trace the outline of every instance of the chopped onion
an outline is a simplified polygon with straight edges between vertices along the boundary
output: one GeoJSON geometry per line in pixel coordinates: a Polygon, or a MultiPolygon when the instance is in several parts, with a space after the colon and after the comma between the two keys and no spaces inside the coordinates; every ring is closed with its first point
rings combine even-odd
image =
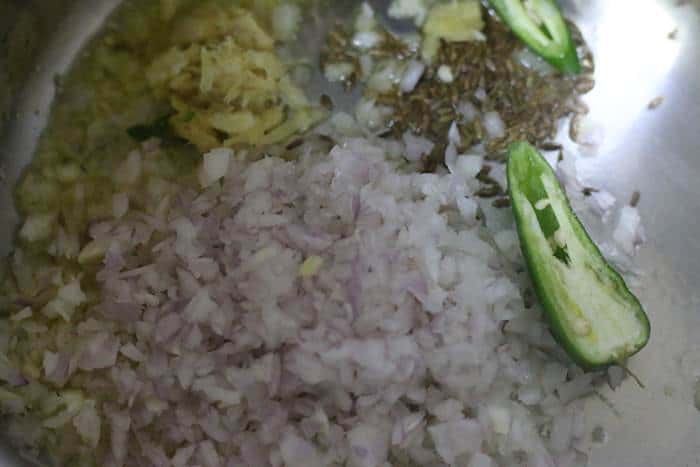
{"type": "Polygon", "coordinates": [[[189,445],[178,449],[171,460],[173,467],[185,467],[188,465],[188,461],[192,458],[197,447],[193,445],[189,445]]]}
{"type": "Polygon", "coordinates": [[[625,377],[625,370],[618,366],[611,366],[607,371],[609,383],[612,389],[616,389],[621,386],[622,382],[625,377]]]}
{"type": "Polygon", "coordinates": [[[373,30],[376,26],[375,12],[368,2],[365,1],[361,4],[360,11],[355,21],[355,29],[358,31],[368,31],[373,30]]]}
{"type": "Polygon", "coordinates": [[[284,461],[286,466],[291,467],[324,467],[325,464],[320,454],[312,444],[291,432],[287,432],[283,438],[280,447],[281,456],[284,461]]]}
{"type": "Polygon", "coordinates": [[[207,187],[224,177],[227,173],[231,158],[233,157],[233,152],[229,149],[221,148],[223,149],[216,149],[204,155],[202,168],[200,174],[200,182],[203,187],[207,187]]]}
{"type": "MultiPolygon", "coordinates": [[[[364,136],[381,127],[392,111],[365,99],[357,109],[361,125],[348,115],[340,113],[301,143],[298,160],[290,161],[273,156],[248,161],[223,148],[206,153],[199,173],[205,189],[168,182],[150,175],[144,190],[124,184],[102,221],[94,225],[78,259],[98,270],[95,280],[47,271],[45,278],[18,270],[15,277],[30,276],[52,293],[40,308],[32,303],[0,328],[0,379],[8,383],[0,392],[0,407],[14,414],[39,404],[43,411],[38,434],[64,429],[82,452],[96,453],[96,462],[106,465],[297,466],[340,465],[382,467],[395,460],[418,465],[464,465],[482,467],[509,465],[524,452],[529,464],[546,466],[577,461],[576,449],[584,445],[579,398],[593,391],[596,380],[545,355],[555,346],[536,310],[525,308],[521,295],[522,260],[511,216],[474,197],[485,156],[458,154],[460,120],[452,124],[448,133],[447,169],[426,175],[403,168],[434,152],[435,143],[407,131],[398,142],[364,136]],[[27,332],[40,357],[39,368],[28,365],[20,372],[8,351],[14,326],[27,332]],[[558,433],[541,435],[539,427],[554,426],[558,433]],[[339,142],[329,151],[328,136],[339,142]],[[24,393],[39,393],[25,402],[24,393]]],[[[491,177],[504,183],[503,165],[491,160],[491,177]]],[[[130,163],[141,162],[134,152],[130,163]]],[[[559,167],[571,176],[570,166],[559,167]]]]}
{"type": "Polygon", "coordinates": [[[476,453],[471,459],[467,467],[494,467],[494,464],[492,458],[488,456],[481,453],[476,453]]]}
{"type": "Polygon", "coordinates": [[[127,193],[118,193],[113,196],[112,201],[112,213],[115,218],[119,219],[125,216],[128,211],[129,207],[129,198],[127,193]]]}
{"type": "Polygon", "coordinates": [[[355,70],[354,71],[354,66],[350,63],[344,62],[339,63],[331,63],[326,65],[324,69],[324,74],[326,78],[329,82],[340,82],[345,80],[349,78],[355,70]]]}
{"type": "Polygon", "coordinates": [[[457,169],[456,167],[458,155],[457,153],[457,149],[454,143],[450,142],[447,146],[444,155],[445,164],[451,173],[455,173],[457,169]]]}
{"type": "Polygon", "coordinates": [[[393,18],[400,19],[413,19],[416,26],[420,26],[424,23],[428,13],[428,9],[425,0],[393,0],[389,6],[388,11],[388,15],[393,18]]]}
{"type": "Polygon", "coordinates": [[[99,444],[101,432],[101,419],[96,409],[95,402],[93,401],[86,401],[83,405],[79,412],[73,420],[73,423],[77,432],[86,443],[89,446],[93,449],[96,449],[98,444],[99,444]]]}
{"type": "Polygon", "coordinates": [[[489,416],[495,432],[501,434],[506,435],[510,432],[511,420],[511,416],[507,408],[499,406],[489,406],[488,410],[489,416]]]}
{"type": "Polygon", "coordinates": [[[381,43],[382,37],[377,33],[373,31],[360,31],[354,35],[352,41],[353,45],[359,49],[367,50],[375,47],[381,43]]]}
{"type": "Polygon", "coordinates": [[[534,70],[543,76],[550,76],[556,71],[552,66],[539,56],[526,47],[524,47],[514,53],[515,57],[521,64],[527,68],[534,70]]]}
{"type": "Polygon", "coordinates": [[[360,67],[363,78],[368,78],[371,74],[373,70],[375,65],[374,60],[372,56],[368,54],[362,54],[359,59],[360,67]]]}
{"type": "Polygon", "coordinates": [[[450,83],[454,81],[454,75],[451,67],[447,65],[441,65],[438,69],[437,75],[439,80],[445,83],[450,83]]]}
{"type": "Polygon", "coordinates": [[[374,73],[370,77],[367,82],[367,87],[372,90],[381,93],[389,92],[392,88],[400,83],[402,79],[402,72],[400,66],[400,64],[392,60],[393,61],[386,62],[377,67],[374,73]]]}
{"type": "Polygon", "coordinates": [[[372,424],[364,423],[359,423],[347,433],[350,453],[349,456],[351,464],[358,467],[378,467],[383,465],[387,460],[389,445],[389,439],[384,427],[376,426],[372,424]]]}
{"type": "Polygon", "coordinates": [[[429,155],[432,151],[435,145],[433,142],[423,137],[415,135],[409,131],[406,131],[403,136],[403,141],[405,145],[405,158],[414,162],[419,160],[424,156],[429,155]]]}
{"type": "Polygon", "coordinates": [[[357,104],[356,115],[358,122],[370,129],[377,129],[383,125],[386,120],[392,113],[391,109],[384,106],[378,106],[373,99],[362,99],[358,105],[357,104]]]}
{"type": "Polygon", "coordinates": [[[502,138],[505,134],[505,124],[498,113],[495,111],[484,113],[483,119],[484,127],[490,138],[495,139],[502,138]]]}
{"type": "Polygon", "coordinates": [[[132,151],[115,173],[115,180],[118,184],[133,185],[140,179],[142,171],[142,154],[138,151],[132,151]]]}
{"type": "Polygon", "coordinates": [[[457,107],[457,111],[461,114],[465,122],[470,122],[474,120],[478,115],[478,110],[475,105],[468,101],[464,101],[459,103],[457,107]]]}
{"type": "Polygon", "coordinates": [[[221,467],[221,459],[214,445],[211,440],[207,440],[199,444],[198,452],[198,456],[204,467],[221,467]]]}
{"type": "Polygon", "coordinates": [[[403,93],[411,93],[415,88],[425,72],[426,67],[424,63],[412,59],[408,64],[401,80],[400,88],[403,93]]]}
{"type": "Polygon", "coordinates": [[[457,457],[463,454],[477,452],[483,440],[480,424],[473,420],[459,419],[457,420],[432,426],[428,429],[435,445],[436,450],[445,462],[453,465],[457,457]]]}
{"type": "Polygon", "coordinates": [[[594,203],[595,208],[599,215],[602,215],[609,211],[616,205],[617,199],[609,192],[604,190],[600,190],[592,193],[590,197],[594,203]]]}
{"type": "Polygon", "coordinates": [[[457,146],[460,146],[462,142],[461,133],[460,135],[458,124],[454,121],[453,121],[448,131],[447,139],[451,143],[457,146]]]}
{"type": "Polygon", "coordinates": [[[632,256],[636,253],[637,247],[642,240],[643,236],[641,224],[641,217],[637,208],[626,206],[622,208],[617,226],[612,234],[615,241],[623,250],[627,255],[632,256]]]}

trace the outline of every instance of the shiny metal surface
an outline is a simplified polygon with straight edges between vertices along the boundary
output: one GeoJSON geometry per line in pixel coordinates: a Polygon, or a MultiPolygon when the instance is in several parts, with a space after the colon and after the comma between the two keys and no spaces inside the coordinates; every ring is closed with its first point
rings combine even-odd
{"type": "MultiPolygon", "coordinates": [[[[647,386],[642,390],[629,379],[616,391],[602,389],[601,397],[588,400],[586,417],[589,430],[601,425],[607,433],[606,442],[596,445],[591,454],[591,467],[679,467],[700,465],[700,413],[694,406],[696,382],[700,374],[700,302],[697,285],[700,281],[700,157],[700,13],[700,2],[671,0],[569,0],[564,3],[594,49],[597,57],[596,88],[587,99],[592,112],[584,125],[603,142],[595,154],[585,150],[578,166],[588,185],[609,190],[623,203],[637,190],[641,191],[641,210],[648,240],[637,258],[643,271],[637,289],[652,319],[652,338],[648,348],[631,361],[631,368],[647,386]],[[654,111],[647,108],[650,101],[662,95],[665,102],[654,111]]],[[[0,0],[0,87],[11,90],[15,107],[8,120],[0,120],[0,160],[5,178],[0,186],[0,254],[8,251],[16,219],[11,200],[11,188],[34,150],[35,142],[47,120],[54,95],[53,75],[64,72],[80,49],[97,30],[119,0],[15,1],[0,0]],[[7,43],[1,40],[18,15],[27,15],[36,34],[28,48],[33,63],[27,75],[15,70],[15,87],[7,86],[7,43]]],[[[7,452],[0,452],[0,467],[22,465],[7,452]]],[[[0,116],[10,101],[0,91],[0,116]]],[[[347,2],[337,2],[340,8],[347,8],[347,2]]],[[[373,4],[388,4],[387,0],[377,0],[373,4]]]]}
{"type": "Polygon", "coordinates": [[[700,466],[700,413],[694,406],[696,380],[700,373],[698,346],[700,342],[700,308],[697,285],[700,281],[700,221],[700,183],[699,134],[696,123],[700,117],[700,25],[697,2],[638,0],[603,1],[581,2],[574,14],[596,52],[597,68],[597,87],[587,100],[591,108],[590,122],[602,129],[604,140],[597,155],[583,159],[580,169],[592,185],[605,187],[625,201],[637,189],[643,194],[640,208],[649,240],[640,252],[639,263],[645,272],[639,289],[652,321],[652,337],[648,348],[631,362],[632,370],[647,384],[644,390],[627,381],[619,391],[605,393],[614,411],[597,399],[588,401],[587,421],[591,426],[603,425],[609,434],[607,445],[593,451],[590,465],[629,467],[700,466]],[[654,111],[647,104],[661,95],[665,102],[654,111]]]}

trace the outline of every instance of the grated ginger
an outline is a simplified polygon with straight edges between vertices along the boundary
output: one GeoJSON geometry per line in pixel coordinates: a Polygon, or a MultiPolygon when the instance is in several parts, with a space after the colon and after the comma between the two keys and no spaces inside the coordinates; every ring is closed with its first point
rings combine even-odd
{"type": "Polygon", "coordinates": [[[206,3],[173,19],[171,38],[172,47],[153,60],[147,71],[147,78],[150,85],[160,96],[169,100],[176,113],[170,119],[171,125],[177,134],[205,151],[221,146],[234,147],[245,145],[257,146],[281,143],[297,133],[305,131],[321,117],[321,111],[312,107],[304,93],[290,78],[288,66],[281,61],[275,51],[275,39],[269,30],[272,18],[260,18],[245,8],[226,6],[216,3],[206,3]]]}
{"type": "Polygon", "coordinates": [[[463,42],[473,40],[477,40],[483,36],[481,32],[484,26],[480,3],[475,0],[461,0],[453,2],[435,5],[430,10],[423,26],[424,40],[422,50],[422,54],[425,59],[430,60],[434,57],[440,46],[440,39],[449,42],[463,42]]]}

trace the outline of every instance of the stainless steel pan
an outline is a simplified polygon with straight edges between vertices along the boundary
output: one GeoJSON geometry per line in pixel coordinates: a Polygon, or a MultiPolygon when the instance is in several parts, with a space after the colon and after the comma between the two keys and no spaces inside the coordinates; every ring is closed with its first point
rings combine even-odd
{"type": "MultiPolygon", "coordinates": [[[[696,408],[696,388],[700,372],[700,144],[700,1],[658,0],[570,0],[565,2],[569,15],[577,21],[595,51],[597,62],[597,88],[587,97],[592,111],[589,121],[604,140],[597,153],[581,160],[580,169],[588,184],[609,190],[624,202],[638,189],[641,193],[641,210],[648,240],[637,259],[645,272],[641,280],[641,297],[652,318],[652,338],[649,347],[632,360],[632,369],[647,384],[644,390],[627,381],[618,391],[604,390],[599,397],[589,398],[586,417],[589,430],[601,425],[607,433],[606,442],[598,444],[591,454],[591,467],[680,467],[700,465],[700,413],[696,408]],[[663,104],[652,111],[647,105],[657,97],[663,97],[663,104]]],[[[120,0],[0,0],[0,243],[0,255],[8,253],[17,218],[13,208],[11,191],[24,165],[30,160],[37,139],[47,119],[55,92],[54,77],[64,72],[85,44],[97,31],[120,0]]],[[[24,465],[8,449],[0,451],[0,467],[24,465]]],[[[339,9],[347,9],[348,2],[336,2],[339,9]]]]}

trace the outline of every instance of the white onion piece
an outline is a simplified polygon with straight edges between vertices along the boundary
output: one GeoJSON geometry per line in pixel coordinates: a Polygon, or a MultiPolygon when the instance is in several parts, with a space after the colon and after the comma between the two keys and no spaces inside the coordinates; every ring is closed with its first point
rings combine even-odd
{"type": "Polygon", "coordinates": [[[385,428],[365,423],[360,423],[348,432],[348,439],[350,452],[349,457],[352,465],[359,467],[378,467],[383,465],[387,460],[389,445],[388,435],[385,428]]]}
{"type": "Polygon", "coordinates": [[[203,159],[203,163],[200,174],[200,182],[203,187],[207,187],[224,177],[228,170],[231,159],[233,156],[233,151],[226,148],[221,148],[219,149],[215,149],[204,155],[203,159]]]}
{"type": "Polygon", "coordinates": [[[283,438],[280,447],[281,456],[284,461],[286,466],[291,467],[322,467],[326,466],[320,454],[313,445],[295,434],[291,432],[287,432],[283,438]]]}
{"type": "Polygon", "coordinates": [[[470,460],[468,467],[494,467],[494,464],[492,458],[484,454],[480,453],[476,453],[470,460]]]}
{"type": "Polygon", "coordinates": [[[420,26],[424,23],[428,13],[428,8],[424,0],[393,0],[389,6],[388,11],[388,15],[393,18],[400,19],[410,19],[412,18],[416,26],[420,26]]]}
{"type": "Polygon", "coordinates": [[[118,184],[133,185],[140,179],[142,172],[142,154],[138,151],[132,151],[121,165],[115,172],[115,180],[118,184]]]}
{"type": "Polygon", "coordinates": [[[77,432],[86,443],[89,446],[93,449],[95,449],[99,443],[101,434],[101,418],[96,410],[94,401],[86,401],[83,405],[79,412],[74,419],[73,422],[77,432]]]}
{"type": "Polygon", "coordinates": [[[478,116],[479,112],[475,105],[468,101],[464,101],[459,103],[457,107],[457,111],[461,114],[465,122],[470,122],[474,120],[478,116]]]}
{"type": "Polygon", "coordinates": [[[45,351],[43,358],[43,367],[45,375],[50,375],[56,368],[59,362],[59,358],[58,354],[50,351],[45,351]]]}
{"type": "Polygon", "coordinates": [[[433,142],[423,137],[415,135],[409,131],[406,131],[403,136],[403,140],[406,149],[405,156],[409,161],[418,161],[422,157],[431,153],[435,145],[433,142]]]}
{"type": "Polygon", "coordinates": [[[369,3],[365,1],[361,4],[360,11],[356,18],[355,23],[355,30],[360,31],[368,31],[373,30],[376,26],[376,22],[375,13],[372,7],[369,3]]]}
{"type": "Polygon", "coordinates": [[[493,405],[488,408],[488,412],[493,428],[495,432],[503,435],[507,435],[510,431],[511,427],[511,415],[508,409],[504,407],[493,405]]]}
{"type": "Polygon", "coordinates": [[[643,238],[641,223],[641,217],[637,208],[626,206],[622,208],[617,226],[612,234],[615,241],[623,250],[627,255],[632,256],[636,253],[637,247],[641,242],[643,238]]]}
{"type": "Polygon", "coordinates": [[[204,467],[221,467],[221,458],[214,445],[211,441],[208,440],[200,443],[198,450],[198,457],[202,463],[204,467]]]}
{"type": "Polygon", "coordinates": [[[382,39],[380,35],[373,31],[360,31],[354,35],[352,41],[353,45],[359,49],[365,50],[373,48],[379,45],[382,39]]]}
{"type": "Polygon", "coordinates": [[[343,62],[341,63],[331,63],[326,65],[324,69],[324,75],[329,82],[340,82],[346,80],[354,71],[354,67],[351,63],[343,62]]]}
{"type": "Polygon", "coordinates": [[[461,134],[460,134],[458,125],[454,120],[449,128],[447,138],[449,142],[457,146],[460,146],[462,142],[461,134]]]}
{"type": "Polygon", "coordinates": [[[456,170],[456,174],[462,177],[467,178],[475,178],[482,169],[484,163],[484,159],[482,156],[470,155],[464,155],[457,158],[456,170]]]}
{"type": "Polygon", "coordinates": [[[412,59],[408,64],[401,80],[400,87],[401,91],[405,93],[411,93],[415,88],[425,72],[426,67],[424,63],[412,59]]]}
{"type": "Polygon", "coordinates": [[[616,389],[620,387],[625,377],[625,370],[618,366],[611,366],[607,371],[609,383],[612,389],[616,389]]]}
{"type": "Polygon", "coordinates": [[[444,422],[455,420],[459,420],[463,418],[463,414],[462,413],[463,407],[462,403],[454,399],[446,399],[430,409],[430,411],[439,421],[444,422]]]}
{"type": "Polygon", "coordinates": [[[501,138],[505,135],[505,124],[498,113],[495,111],[484,113],[483,119],[484,127],[486,131],[490,138],[494,139],[501,138]]]}
{"type": "Polygon", "coordinates": [[[197,447],[193,445],[189,445],[178,449],[173,456],[171,460],[173,467],[185,467],[193,455],[197,447]]]}
{"type": "Polygon", "coordinates": [[[363,99],[357,104],[356,113],[357,121],[367,128],[375,130],[381,127],[392,112],[390,108],[377,105],[373,99],[363,99]]]}
{"type": "Polygon", "coordinates": [[[374,68],[374,60],[372,56],[368,54],[364,54],[360,56],[359,60],[362,76],[366,78],[370,76],[374,68]]]}
{"type": "Polygon", "coordinates": [[[556,70],[548,63],[539,56],[526,47],[514,52],[515,59],[525,67],[533,70],[543,76],[551,76],[556,70]]]}
{"type": "Polygon", "coordinates": [[[393,60],[379,65],[374,73],[370,77],[367,82],[367,87],[371,90],[381,93],[389,92],[394,86],[400,84],[403,75],[398,62],[393,60]]]}
{"type": "Polygon", "coordinates": [[[445,151],[444,156],[445,164],[450,171],[453,175],[456,171],[456,167],[458,156],[457,149],[454,143],[450,142],[447,147],[445,151]]]}
{"type": "Polygon", "coordinates": [[[127,193],[118,193],[113,196],[112,201],[112,213],[115,218],[119,219],[125,216],[129,209],[129,198],[127,193]]]}
{"type": "Polygon", "coordinates": [[[421,413],[413,413],[396,422],[392,434],[391,441],[393,445],[403,445],[406,440],[416,429],[420,427],[424,419],[424,415],[421,413]]]}
{"type": "Polygon", "coordinates": [[[467,223],[472,223],[476,218],[478,210],[478,204],[473,199],[469,198],[462,198],[457,200],[459,210],[461,214],[467,223]]]}
{"type": "Polygon", "coordinates": [[[432,426],[428,429],[435,445],[437,451],[444,461],[450,464],[454,464],[456,458],[463,454],[477,452],[483,440],[480,426],[478,422],[471,420],[459,419],[457,420],[432,426]]]}
{"type": "Polygon", "coordinates": [[[573,414],[568,411],[566,411],[559,415],[554,419],[551,431],[551,434],[549,442],[551,447],[554,452],[561,452],[567,449],[571,442],[573,435],[573,414]]]}
{"type": "Polygon", "coordinates": [[[437,75],[439,80],[445,83],[452,83],[455,77],[453,71],[451,67],[447,65],[441,65],[438,69],[437,75]]]}

